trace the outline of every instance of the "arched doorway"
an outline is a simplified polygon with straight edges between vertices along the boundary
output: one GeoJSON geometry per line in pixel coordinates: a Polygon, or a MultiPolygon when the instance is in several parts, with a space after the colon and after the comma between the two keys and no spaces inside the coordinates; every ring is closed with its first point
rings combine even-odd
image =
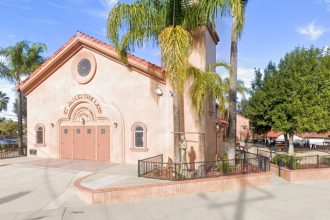
{"type": "Polygon", "coordinates": [[[97,117],[93,106],[90,102],[82,101],[74,104],[67,113],[68,118],[61,120],[59,128],[60,138],[60,157],[63,159],[94,160],[103,161],[110,161],[110,127],[107,119],[103,117],[97,117]]]}

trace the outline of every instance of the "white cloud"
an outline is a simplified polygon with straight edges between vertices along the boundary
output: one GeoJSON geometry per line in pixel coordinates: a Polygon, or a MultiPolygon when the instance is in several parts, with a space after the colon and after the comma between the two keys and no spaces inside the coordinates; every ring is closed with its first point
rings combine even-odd
{"type": "Polygon", "coordinates": [[[2,111],[0,114],[1,117],[4,117],[16,120],[16,117],[14,112],[12,111],[14,110],[13,105],[15,101],[16,97],[15,86],[12,82],[9,81],[4,79],[0,79],[0,90],[5,93],[9,98],[10,99],[8,104],[7,107],[7,111],[2,111]]]}
{"type": "Polygon", "coordinates": [[[250,88],[251,87],[251,83],[254,77],[254,68],[250,68],[238,67],[238,72],[237,70],[238,74],[237,72],[238,76],[238,79],[243,81],[245,86],[246,87],[250,88]]]}
{"type": "Polygon", "coordinates": [[[320,0],[321,4],[329,11],[330,11],[330,0],[320,0]]]}
{"type": "MultiPolygon", "coordinates": [[[[302,27],[298,27],[296,31],[300,34],[305,35],[310,38],[310,40],[314,41],[316,40],[324,34],[327,30],[320,26],[317,26],[314,20],[307,25],[302,27]]],[[[330,3],[330,0],[329,1],[330,3]]]]}
{"type": "Polygon", "coordinates": [[[110,11],[118,2],[118,0],[99,0],[102,6],[102,9],[86,9],[85,12],[86,12],[92,16],[99,17],[104,19],[108,18],[108,15],[110,11]]]}

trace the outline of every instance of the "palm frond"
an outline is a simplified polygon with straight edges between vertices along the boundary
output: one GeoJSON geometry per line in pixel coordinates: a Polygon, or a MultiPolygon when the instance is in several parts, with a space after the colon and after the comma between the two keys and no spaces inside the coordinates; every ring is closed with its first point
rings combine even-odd
{"type": "Polygon", "coordinates": [[[192,84],[190,90],[191,101],[192,105],[197,112],[200,113],[202,112],[206,100],[208,99],[212,100],[219,99],[220,103],[220,110],[224,109],[225,102],[224,93],[224,86],[221,77],[214,71],[215,67],[220,66],[230,69],[229,65],[225,63],[217,63],[208,67],[206,71],[201,70],[194,67],[189,67],[187,77],[191,80],[192,84]]]}
{"type": "Polygon", "coordinates": [[[131,4],[122,3],[118,4],[113,8],[109,14],[107,25],[107,34],[108,38],[113,46],[118,49],[119,53],[123,56],[128,52],[134,51],[135,47],[143,47],[147,41],[148,42],[152,41],[157,44],[157,37],[160,32],[164,26],[164,21],[162,9],[160,1],[140,0],[142,1],[135,2],[131,4]],[[124,36],[120,37],[120,30],[123,26],[127,32],[122,34],[124,36]]]}
{"type": "Polygon", "coordinates": [[[159,37],[160,49],[161,47],[162,63],[166,70],[166,74],[172,86],[181,94],[184,90],[185,82],[187,73],[188,63],[188,59],[190,52],[190,45],[192,38],[189,32],[183,27],[178,25],[174,27],[172,26],[166,28],[160,33],[159,37]]]}

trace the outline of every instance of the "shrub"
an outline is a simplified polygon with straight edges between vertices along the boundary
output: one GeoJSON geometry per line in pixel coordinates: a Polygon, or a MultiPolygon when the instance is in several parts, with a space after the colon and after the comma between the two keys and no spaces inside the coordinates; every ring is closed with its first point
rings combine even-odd
{"type": "Polygon", "coordinates": [[[272,158],[272,163],[278,165],[286,167],[290,169],[299,169],[300,167],[300,163],[301,159],[297,157],[285,155],[276,155],[276,156],[272,158]]]}

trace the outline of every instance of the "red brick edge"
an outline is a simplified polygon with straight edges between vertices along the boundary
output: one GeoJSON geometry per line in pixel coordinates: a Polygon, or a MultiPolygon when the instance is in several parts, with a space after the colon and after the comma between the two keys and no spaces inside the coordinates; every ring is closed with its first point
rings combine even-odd
{"type": "Polygon", "coordinates": [[[271,172],[261,173],[241,175],[209,178],[180,181],[173,181],[164,183],[160,183],[119,187],[96,189],[90,189],[81,185],[81,182],[93,174],[83,177],[75,181],[74,186],[78,196],[88,203],[95,204],[107,204],[117,202],[145,199],[150,199],[174,195],[180,195],[203,192],[219,192],[232,189],[248,188],[271,184],[271,172]]]}
{"type": "MultiPolygon", "coordinates": [[[[281,177],[290,182],[310,181],[325,180],[329,180],[330,178],[330,168],[316,168],[304,169],[292,170],[282,167],[281,166],[280,177],[281,177]]],[[[278,165],[270,164],[270,169],[272,173],[279,176],[279,169],[278,165]]]]}

